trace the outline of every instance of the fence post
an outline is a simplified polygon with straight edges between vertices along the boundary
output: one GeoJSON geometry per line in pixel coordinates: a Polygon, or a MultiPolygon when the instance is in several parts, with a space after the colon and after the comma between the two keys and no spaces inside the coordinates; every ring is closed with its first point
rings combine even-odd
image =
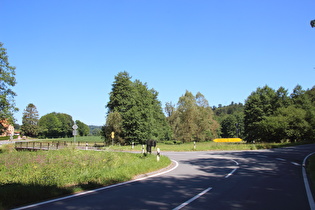
{"type": "Polygon", "coordinates": [[[49,151],[50,144],[49,142],[48,145],[48,149],[49,151]]]}
{"type": "Polygon", "coordinates": [[[40,151],[42,148],[42,142],[40,142],[40,151]]]}

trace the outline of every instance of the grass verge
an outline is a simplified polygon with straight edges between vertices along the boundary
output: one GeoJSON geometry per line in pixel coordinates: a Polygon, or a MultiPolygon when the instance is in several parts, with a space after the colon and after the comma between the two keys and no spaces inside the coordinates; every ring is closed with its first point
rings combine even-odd
{"type": "MultiPolygon", "coordinates": [[[[210,142],[197,142],[195,146],[193,142],[188,143],[180,144],[175,144],[171,145],[162,143],[158,143],[157,146],[162,152],[165,151],[179,151],[177,152],[184,151],[209,151],[232,150],[251,150],[268,149],[284,147],[292,146],[302,144],[300,143],[256,143],[256,144],[240,142],[242,143],[226,143],[220,142],[222,143],[210,142]]],[[[109,149],[119,151],[141,151],[142,149],[142,145],[137,145],[133,148],[130,146],[113,146],[109,147],[109,149]]]]}
{"type": "Polygon", "coordinates": [[[306,169],[310,182],[310,186],[312,190],[313,198],[315,198],[315,155],[313,155],[309,157],[306,162],[306,169]]]}
{"type": "Polygon", "coordinates": [[[169,165],[171,161],[163,155],[158,163],[156,160],[156,156],[152,155],[145,156],[138,154],[98,151],[86,151],[71,149],[66,149],[54,151],[20,152],[13,151],[0,153],[0,209],[7,209],[43,200],[75,193],[81,191],[109,185],[130,180],[137,175],[154,171],[165,167],[169,165]]]}

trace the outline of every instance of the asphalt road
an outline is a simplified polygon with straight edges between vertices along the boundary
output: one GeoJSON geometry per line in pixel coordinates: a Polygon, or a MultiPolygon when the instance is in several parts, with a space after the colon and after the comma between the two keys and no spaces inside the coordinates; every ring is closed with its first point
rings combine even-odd
{"type": "Polygon", "coordinates": [[[147,209],[252,209],[278,209],[296,209],[301,210],[310,208],[304,184],[302,173],[302,164],[305,157],[309,154],[315,151],[315,144],[271,150],[251,151],[198,152],[163,152],[178,164],[176,168],[170,172],[137,181],[128,182],[120,185],[95,191],[91,191],[83,195],[67,197],[68,198],[33,206],[29,209],[147,209]]]}

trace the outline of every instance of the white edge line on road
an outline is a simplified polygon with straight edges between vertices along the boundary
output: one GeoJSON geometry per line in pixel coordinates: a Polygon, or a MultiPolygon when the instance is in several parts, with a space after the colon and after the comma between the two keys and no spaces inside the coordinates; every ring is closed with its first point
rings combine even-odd
{"type": "Polygon", "coordinates": [[[168,170],[155,174],[133,180],[128,181],[107,186],[93,190],[86,191],[72,195],[59,198],[46,201],[21,207],[13,209],[14,210],[19,210],[31,208],[46,204],[58,201],[65,200],[71,198],[77,197],[88,194],[95,193],[95,192],[104,190],[120,186],[143,180],[145,180],[145,179],[157,176],[170,172],[177,168],[179,164],[177,161],[173,160],[172,160],[175,164],[175,166],[168,170]]]}
{"type": "Polygon", "coordinates": [[[212,189],[212,187],[210,187],[208,188],[195,196],[192,198],[183,203],[172,210],[178,210],[184,207],[190,203],[197,199],[212,189]]]}
{"type": "Polygon", "coordinates": [[[305,165],[306,161],[311,155],[315,154],[315,152],[314,152],[312,153],[311,153],[304,158],[302,166],[302,170],[303,178],[304,182],[307,195],[310,207],[311,210],[315,210],[315,205],[311,190],[309,185],[308,178],[306,172],[305,165]]]}

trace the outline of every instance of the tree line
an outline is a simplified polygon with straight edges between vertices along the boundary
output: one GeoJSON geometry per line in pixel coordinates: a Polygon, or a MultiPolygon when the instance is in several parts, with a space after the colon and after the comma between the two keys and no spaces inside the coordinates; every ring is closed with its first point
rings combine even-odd
{"type": "Polygon", "coordinates": [[[45,115],[40,118],[36,107],[34,104],[30,103],[26,108],[23,113],[22,124],[20,128],[22,135],[33,137],[46,138],[60,138],[69,137],[73,136],[73,127],[74,123],[78,125],[78,135],[83,136],[87,136],[90,132],[89,126],[82,122],[78,120],[74,121],[70,115],[63,113],[59,113],[53,112],[45,115]]]}
{"type": "Polygon", "coordinates": [[[311,89],[305,90],[299,85],[296,86],[291,94],[289,94],[287,89],[281,87],[277,90],[273,89],[267,86],[258,89],[250,94],[245,103],[244,112],[244,127],[247,141],[275,142],[290,141],[290,142],[305,141],[315,141],[315,86],[311,89]]]}
{"type": "Polygon", "coordinates": [[[111,140],[111,133],[115,132],[114,142],[123,144],[127,143],[136,142],[140,143],[148,139],[163,140],[172,140],[184,142],[201,141],[208,141],[218,137],[227,138],[239,137],[249,142],[281,142],[288,141],[292,142],[301,141],[315,141],[315,86],[311,89],[305,90],[298,84],[290,95],[284,87],[274,90],[267,85],[252,92],[250,96],[245,100],[245,104],[233,102],[227,106],[210,107],[204,95],[199,92],[195,95],[186,90],[185,94],[181,96],[176,104],[169,102],[166,103],[164,108],[165,114],[162,113],[161,103],[157,100],[158,93],[153,89],[148,89],[147,85],[142,83],[138,80],[132,82],[131,78],[127,72],[120,72],[115,78],[110,96],[110,99],[107,105],[108,110],[106,123],[103,127],[103,136],[109,143],[111,140]]]}
{"type": "MultiPolygon", "coordinates": [[[[179,99],[177,104],[167,103],[163,111],[161,103],[158,99],[158,91],[148,88],[147,84],[137,80],[133,81],[127,72],[121,72],[115,77],[107,106],[107,113],[105,125],[101,129],[96,129],[94,133],[101,133],[108,144],[112,140],[119,144],[142,143],[148,139],[161,140],[174,140],[183,142],[200,141],[208,141],[218,137],[240,137],[249,142],[258,141],[262,142],[305,141],[315,141],[315,86],[311,89],[304,90],[300,85],[296,86],[291,94],[283,87],[275,90],[266,85],[258,88],[249,95],[244,104],[240,103],[232,103],[227,106],[210,107],[204,96],[199,92],[195,95],[187,90],[179,99]],[[110,139],[114,131],[114,139],[110,139]]],[[[35,137],[37,136],[45,138],[66,137],[72,136],[72,127],[75,122],[70,115],[56,112],[47,114],[39,118],[35,104],[29,104],[24,111],[21,129],[22,134],[35,137]]],[[[17,94],[12,90],[16,83],[15,76],[15,68],[9,64],[6,50],[0,41],[0,135],[4,130],[3,122],[13,124],[14,120],[13,114],[19,109],[15,106],[14,98],[17,94]]],[[[82,122],[77,121],[79,135],[88,135],[89,127],[82,122]]]]}

